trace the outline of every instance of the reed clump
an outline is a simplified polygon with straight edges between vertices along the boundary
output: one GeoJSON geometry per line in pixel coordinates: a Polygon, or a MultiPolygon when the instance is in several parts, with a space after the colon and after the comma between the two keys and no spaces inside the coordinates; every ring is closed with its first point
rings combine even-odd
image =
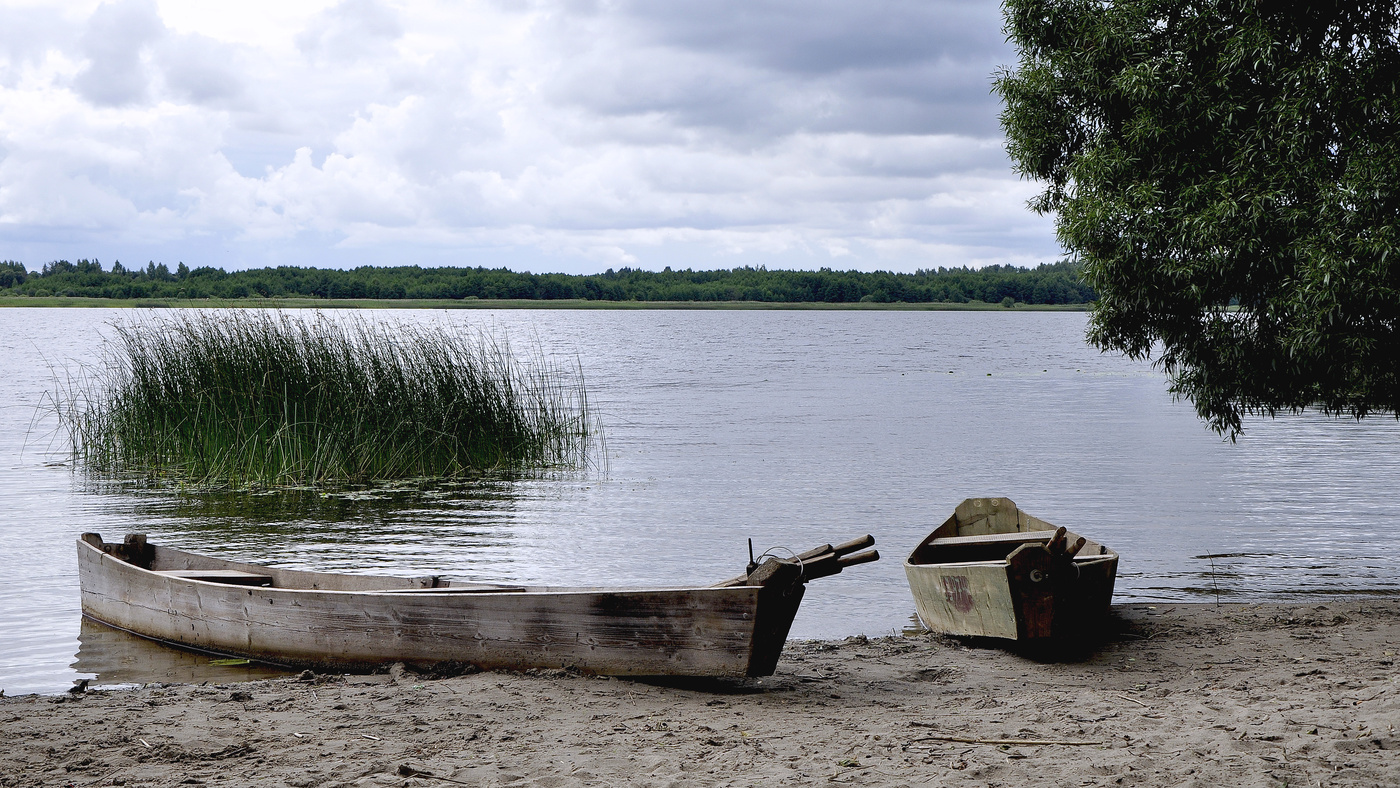
{"type": "Polygon", "coordinates": [[[307,321],[274,311],[204,310],[117,326],[101,363],[58,392],[56,401],[78,465],[101,478],[161,478],[202,486],[273,486],[360,483],[391,479],[466,477],[489,471],[515,472],[584,465],[595,436],[581,375],[566,375],[538,353],[527,363],[513,358],[505,341],[479,331],[466,331],[445,326],[332,319],[320,314],[307,321]]]}

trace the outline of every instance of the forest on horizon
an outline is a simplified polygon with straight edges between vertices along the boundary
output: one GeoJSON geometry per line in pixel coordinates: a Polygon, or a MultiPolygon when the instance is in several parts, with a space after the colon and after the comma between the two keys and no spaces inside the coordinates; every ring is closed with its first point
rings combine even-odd
{"type": "Polygon", "coordinates": [[[33,272],[17,261],[0,261],[0,296],[172,299],[311,298],[336,299],[514,299],[539,300],[748,302],[797,303],[966,303],[972,301],[1048,305],[1087,304],[1097,297],[1070,262],[1047,263],[1034,268],[994,265],[981,268],[938,268],[906,273],[821,270],[809,271],[754,268],[649,271],[625,268],[587,275],[517,272],[502,268],[468,267],[372,266],[344,269],[284,266],[227,272],[215,267],[190,268],[181,261],[173,272],[163,262],[128,268],[118,261],[106,268],[97,260],[52,261],[33,272]]]}

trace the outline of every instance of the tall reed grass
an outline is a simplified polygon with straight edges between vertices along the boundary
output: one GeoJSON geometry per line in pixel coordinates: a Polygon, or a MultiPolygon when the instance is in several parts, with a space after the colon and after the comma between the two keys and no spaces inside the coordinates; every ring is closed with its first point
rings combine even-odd
{"type": "Polygon", "coordinates": [[[546,362],[541,352],[524,362],[513,357],[506,341],[478,331],[353,319],[340,322],[319,314],[309,321],[270,311],[203,310],[118,326],[100,364],[59,390],[55,401],[78,465],[105,478],[165,478],[203,486],[285,486],[425,477],[464,477],[490,470],[522,471],[584,465],[595,436],[582,379],[546,362]]]}

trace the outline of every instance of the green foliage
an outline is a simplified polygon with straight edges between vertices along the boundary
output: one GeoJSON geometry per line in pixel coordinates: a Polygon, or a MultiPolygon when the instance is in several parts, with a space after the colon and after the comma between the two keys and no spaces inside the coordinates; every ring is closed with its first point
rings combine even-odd
{"type": "Polygon", "coordinates": [[[304,297],[334,299],[503,299],[621,301],[723,301],[851,303],[855,302],[914,303],[982,301],[995,304],[1008,297],[1029,304],[1084,304],[1096,297],[1073,266],[1061,262],[1028,269],[1006,266],[926,270],[910,274],[845,271],[772,271],[762,268],[704,271],[689,270],[653,272],[625,268],[595,275],[535,274],[483,268],[362,267],[349,270],[282,267],[232,272],[206,267],[190,269],[182,262],[173,275],[164,264],[151,263],[141,269],[127,269],[118,261],[105,273],[97,261],[80,260],[77,264],[59,260],[1,290],[6,295],[36,295],[68,292],[80,296],[123,299],[184,298],[304,297]]]}
{"type": "Polygon", "coordinates": [[[1099,296],[1088,336],[1096,346],[1144,359],[1156,353],[1177,394],[1188,398],[1214,429],[1236,435],[1244,413],[1274,414],[1314,407],[1332,414],[1400,413],[1400,269],[1396,265],[1400,218],[1400,8],[1393,2],[1335,3],[1008,0],[1005,31],[1021,52],[1018,67],[998,77],[1009,150],[1020,172],[1047,185],[1031,207],[1056,214],[1058,236],[1099,296]]]}
{"type": "Polygon", "coordinates": [[[10,260],[0,261],[0,289],[12,288],[25,282],[28,277],[27,269],[21,263],[10,260]]]}
{"type": "Polygon", "coordinates": [[[167,477],[200,485],[295,485],[426,477],[458,477],[494,469],[515,471],[582,464],[590,442],[590,424],[583,384],[571,385],[543,361],[522,367],[504,345],[482,335],[460,333],[441,326],[332,321],[322,315],[309,322],[270,312],[215,309],[119,326],[102,366],[57,396],[59,414],[71,440],[75,456],[93,475],[118,478],[167,477]]]}

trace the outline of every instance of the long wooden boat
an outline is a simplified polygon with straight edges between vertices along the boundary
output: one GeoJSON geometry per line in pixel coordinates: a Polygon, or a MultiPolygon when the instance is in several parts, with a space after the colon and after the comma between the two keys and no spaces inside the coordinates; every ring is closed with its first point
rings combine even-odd
{"type": "Polygon", "coordinates": [[[313,669],[356,671],[399,661],[415,666],[472,665],[487,669],[567,668],[603,675],[762,676],[772,674],[808,581],[879,557],[875,551],[855,552],[874,543],[870,537],[833,548],[829,544],[794,559],[751,561],[746,574],[712,587],[619,589],[534,587],[462,583],[435,576],[411,578],[333,574],[283,569],[213,558],[149,543],[143,534],[128,535],[122,544],[106,544],[98,534],[86,533],[77,542],[82,607],[85,617],[144,637],[182,647],[313,669]]]}
{"type": "Polygon", "coordinates": [[[1023,512],[1008,498],[969,498],[956,507],[954,514],[918,545],[904,564],[919,616],[930,629],[944,634],[1042,642],[1074,638],[1091,632],[1109,610],[1119,557],[1111,549],[1023,512]]]}

